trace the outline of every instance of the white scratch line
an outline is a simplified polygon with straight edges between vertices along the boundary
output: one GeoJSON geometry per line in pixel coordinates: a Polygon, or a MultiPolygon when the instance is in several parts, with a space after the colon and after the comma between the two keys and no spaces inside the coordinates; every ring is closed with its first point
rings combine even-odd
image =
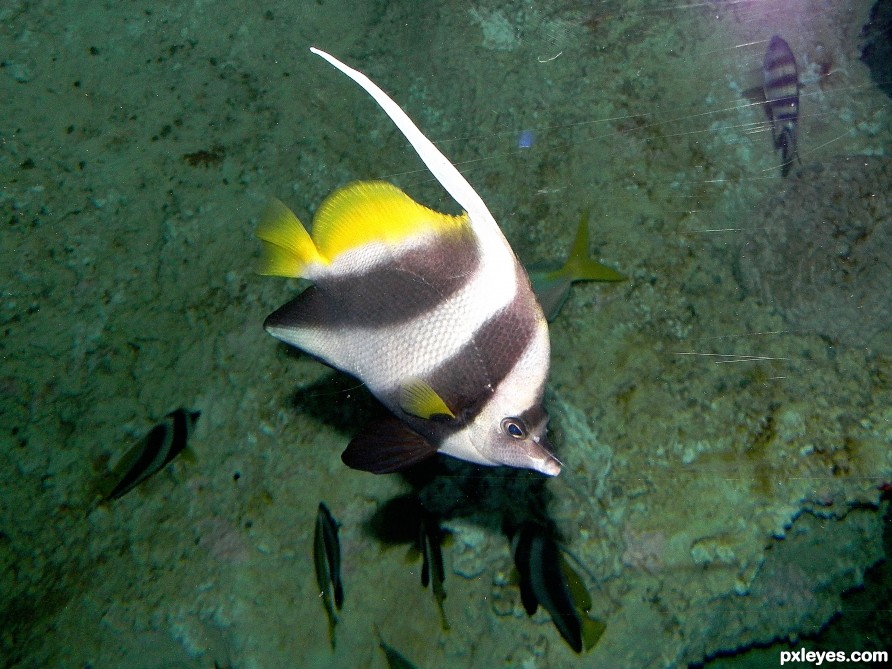
{"type": "Polygon", "coordinates": [[[734,359],[721,360],[715,361],[715,364],[723,364],[740,362],[761,361],[768,361],[775,360],[779,361],[784,360],[788,360],[791,358],[783,357],[757,356],[739,355],[741,356],[727,356],[734,359]]]}
{"type": "Polygon", "coordinates": [[[537,56],[537,59],[539,63],[545,63],[550,62],[556,59],[562,55],[563,51],[560,51],[555,55],[551,57],[544,59],[541,57],[537,56]]]}
{"type": "Polygon", "coordinates": [[[722,364],[742,362],[781,360],[788,360],[791,358],[785,357],[779,357],[739,354],[724,354],[696,352],[673,352],[677,355],[694,356],[721,358],[720,360],[714,360],[715,364],[722,364]]]}
{"type": "Polygon", "coordinates": [[[770,335],[781,334],[808,334],[814,331],[812,330],[777,330],[775,331],[759,331],[746,333],[730,334],[695,338],[693,339],[699,341],[719,339],[727,339],[745,337],[770,335]]]}

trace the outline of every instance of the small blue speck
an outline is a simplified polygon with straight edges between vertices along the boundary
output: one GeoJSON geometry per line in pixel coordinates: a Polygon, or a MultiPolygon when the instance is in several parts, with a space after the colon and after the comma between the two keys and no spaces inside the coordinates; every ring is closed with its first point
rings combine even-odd
{"type": "Polygon", "coordinates": [[[531,148],[534,143],[535,139],[535,133],[531,130],[523,130],[519,135],[517,144],[518,148],[522,149],[526,149],[531,148]]]}

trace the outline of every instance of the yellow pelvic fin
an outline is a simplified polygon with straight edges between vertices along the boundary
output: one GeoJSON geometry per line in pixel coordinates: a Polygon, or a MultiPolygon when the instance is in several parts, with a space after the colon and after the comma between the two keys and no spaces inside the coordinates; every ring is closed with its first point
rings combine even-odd
{"type": "Polygon", "coordinates": [[[256,231],[256,235],[263,243],[263,255],[258,270],[259,274],[290,277],[302,277],[307,266],[314,263],[324,263],[311,237],[299,220],[290,209],[279,200],[273,199],[268,206],[256,231]]]}
{"type": "Polygon", "coordinates": [[[588,211],[581,215],[578,229],[568,258],[563,267],[553,273],[554,277],[564,276],[573,281],[587,280],[596,281],[621,281],[627,278],[615,270],[592,259],[589,254],[590,250],[588,211]]]}
{"type": "Polygon", "coordinates": [[[439,395],[424,380],[417,378],[413,378],[406,381],[401,387],[400,406],[406,413],[424,419],[430,419],[436,416],[455,418],[454,414],[439,395]]]}
{"type": "Polygon", "coordinates": [[[415,202],[401,190],[389,183],[377,181],[354,182],[337,190],[328,196],[320,206],[314,218],[312,233],[316,248],[329,262],[344,252],[372,242],[381,242],[394,247],[406,239],[428,231],[439,233],[460,232],[471,229],[467,215],[455,216],[439,213],[415,202]]]}

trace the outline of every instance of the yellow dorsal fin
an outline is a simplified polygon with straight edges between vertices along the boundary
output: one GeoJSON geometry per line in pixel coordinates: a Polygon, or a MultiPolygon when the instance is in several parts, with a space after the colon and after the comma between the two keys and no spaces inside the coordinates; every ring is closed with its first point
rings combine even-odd
{"type": "Polygon", "coordinates": [[[468,215],[452,216],[437,212],[417,203],[398,188],[386,182],[369,181],[352,183],[335,191],[324,200],[316,213],[313,224],[312,237],[319,251],[329,262],[345,251],[373,242],[395,245],[408,238],[429,231],[442,233],[470,229],[468,215]]]}
{"type": "Polygon", "coordinates": [[[314,263],[324,263],[311,237],[299,220],[290,209],[279,200],[273,199],[268,206],[256,231],[256,235],[263,243],[263,256],[258,270],[259,274],[292,277],[302,277],[307,266],[314,263]]]}
{"type": "Polygon", "coordinates": [[[445,416],[451,418],[455,417],[453,413],[438,394],[426,382],[419,378],[412,378],[403,383],[401,387],[400,406],[406,413],[424,419],[430,419],[436,416],[445,416]]]}

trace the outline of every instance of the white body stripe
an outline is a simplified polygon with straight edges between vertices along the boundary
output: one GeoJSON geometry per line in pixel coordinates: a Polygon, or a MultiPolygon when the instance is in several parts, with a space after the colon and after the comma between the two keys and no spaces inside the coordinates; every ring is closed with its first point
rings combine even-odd
{"type": "MultiPolygon", "coordinates": [[[[492,443],[478,443],[481,438],[489,442],[486,432],[480,433],[479,424],[497,425],[505,415],[518,415],[526,408],[534,405],[541,401],[541,387],[534,383],[529,383],[531,379],[544,379],[548,372],[550,351],[547,324],[544,319],[535,336],[511,372],[495,388],[494,393],[476,421],[445,440],[438,450],[444,453],[460,459],[485,465],[514,464],[488,458],[485,454],[492,452],[492,443]]],[[[540,471],[546,472],[546,458],[543,458],[540,468],[529,464],[519,466],[531,467],[540,471]]]]}
{"type": "MultiPolygon", "coordinates": [[[[392,390],[411,377],[426,378],[429,373],[467,344],[486,321],[513,300],[517,292],[516,277],[513,261],[508,265],[494,261],[487,248],[481,251],[481,262],[476,272],[459,291],[432,310],[410,321],[391,326],[369,328],[340,326],[336,329],[303,327],[283,338],[291,343],[324,359],[331,364],[364,380],[375,394],[392,390]]],[[[353,267],[365,266],[366,262],[353,257],[353,267]]]]}
{"type": "Polygon", "coordinates": [[[362,274],[381,266],[385,266],[393,264],[395,256],[417,248],[421,248],[436,241],[437,237],[436,233],[428,230],[420,234],[410,236],[401,241],[398,247],[391,246],[383,242],[370,242],[358,247],[349,249],[342,252],[329,264],[314,263],[307,266],[302,278],[316,281],[323,277],[341,277],[362,274]]]}

